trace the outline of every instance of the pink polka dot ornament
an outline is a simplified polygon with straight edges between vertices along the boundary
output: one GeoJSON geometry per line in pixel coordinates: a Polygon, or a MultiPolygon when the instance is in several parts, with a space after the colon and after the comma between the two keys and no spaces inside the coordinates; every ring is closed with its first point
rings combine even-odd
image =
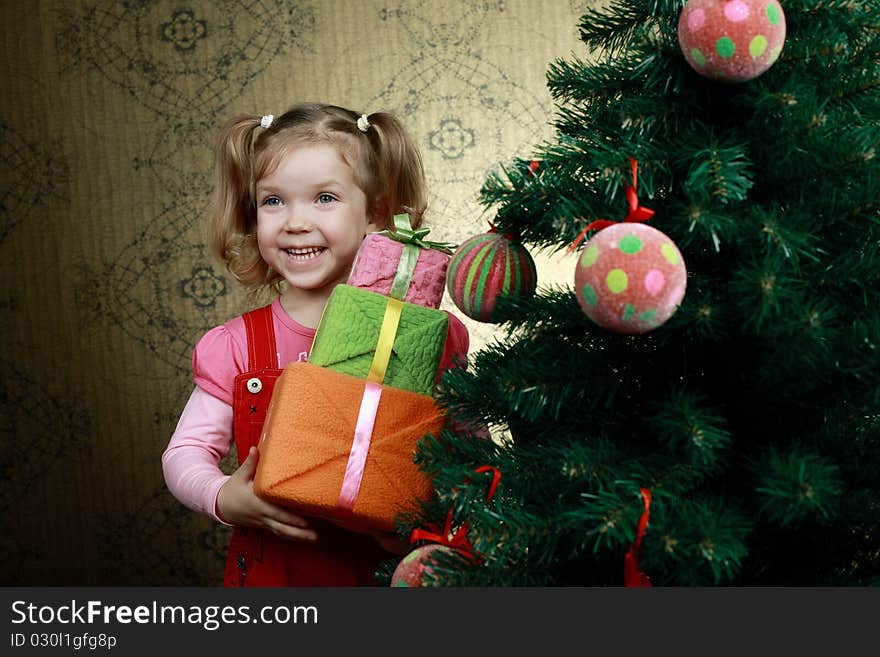
{"type": "Polygon", "coordinates": [[[756,78],[772,66],[778,58],[785,42],[786,30],[785,16],[778,0],[688,0],[680,16],[678,26],[679,43],[686,60],[698,73],[708,78],[726,82],[742,82],[756,78]]]}
{"type": "Polygon", "coordinates": [[[641,334],[651,331],[666,322],[676,311],[684,296],[686,284],[686,268],[680,252],[670,238],[660,231],[643,223],[623,222],[607,227],[594,234],[581,253],[575,271],[575,292],[579,303],[587,316],[602,327],[619,334],[641,334]]]}

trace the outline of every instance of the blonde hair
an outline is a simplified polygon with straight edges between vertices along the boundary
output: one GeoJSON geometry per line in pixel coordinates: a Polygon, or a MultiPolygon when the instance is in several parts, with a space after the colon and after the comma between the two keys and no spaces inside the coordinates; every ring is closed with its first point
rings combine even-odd
{"type": "Polygon", "coordinates": [[[379,219],[386,228],[393,228],[393,215],[409,211],[412,228],[420,227],[426,204],[426,187],[421,156],[415,143],[395,116],[384,111],[368,115],[369,128],[364,132],[358,128],[359,114],[347,109],[327,104],[305,103],[296,105],[274,120],[269,128],[261,129],[261,116],[241,116],[230,121],[221,131],[215,153],[216,170],[214,190],[208,218],[208,243],[210,248],[239,282],[251,288],[280,287],[282,277],[270,269],[260,255],[256,238],[257,214],[254,189],[257,181],[274,170],[285,155],[299,145],[328,143],[333,145],[353,171],[355,182],[366,195],[369,215],[379,219]]]}

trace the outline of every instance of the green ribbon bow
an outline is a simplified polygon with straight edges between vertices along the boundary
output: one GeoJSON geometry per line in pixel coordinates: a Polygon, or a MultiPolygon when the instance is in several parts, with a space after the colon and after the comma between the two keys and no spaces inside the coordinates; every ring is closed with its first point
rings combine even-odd
{"type": "Polygon", "coordinates": [[[410,224],[409,215],[405,214],[394,215],[394,219],[395,231],[386,230],[381,231],[377,234],[385,236],[405,244],[411,244],[419,248],[434,249],[442,252],[451,255],[456,246],[449,243],[428,241],[423,239],[431,230],[426,228],[412,229],[410,224]]]}
{"type": "Polygon", "coordinates": [[[400,214],[394,216],[395,231],[382,230],[378,234],[402,243],[404,246],[389,296],[401,300],[405,299],[418,258],[420,249],[434,249],[450,255],[455,247],[451,244],[424,240],[424,238],[430,230],[426,228],[412,230],[408,214],[400,214]]]}

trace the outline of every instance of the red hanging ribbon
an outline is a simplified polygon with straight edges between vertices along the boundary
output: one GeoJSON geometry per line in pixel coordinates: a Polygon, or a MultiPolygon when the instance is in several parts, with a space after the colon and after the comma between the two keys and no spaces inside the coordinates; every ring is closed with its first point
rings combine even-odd
{"type": "Polygon", "coordinates": [[[432,523],[427,525],[425,529],[416,529],[412,531],[410,538],[411,544],[421,540],[446,546],[457,550],[470,560],[477,560],[472,547],[467,537],[469,529],[469,523],[464,523],[455,533],[451,534],[452,511],[450,510],[446,518],[445,526],[442,530],[438,525],[432,523]]]}
{"type": "MultiPolygon", "coordinates": [[[[644,222],[651,218],[654,214],[654,210],[639,205],[637,193],[637,162],[634,158],[630,158],[631,169],[632,173],[632,184],[630,185],[625,183],[626,195],[629,211],[623,221],[626,222],[644,222]]],[[[574,252],[589,231],[594,230],[599,230],[618,223],[610,220],[601,219],[592,222],[583,229],[568,248],[567,253],[574,252]]]]}
{"type": "MultiPolygon", "coordinates": [[[[451,528],[453,517],[452,507],[447,514],[443,530],[438,525],[430,523],[423,529],[414,529],[410,536],[410,542],[414,543],[420,540],[428,541],[449,547],[457,550],[467,558],[476,562],[482,561],[482,557],[476,554],[467,537],[470,527],[469,522],[465,522],[453,533],[451,528]]],[[[487,472],[493,472],[493,477],[486,498],[487,502],[491,500],[497,489],[501,475],[500,470],[492,466],[486,465],[476,469],[475,473],[481,474],[487,472]]],[[[471,482],[469,476],[465,483],[471,482]]]]}
{"type": "MultiPolygon", "coordinates": [[[[502,235],[506,239],[512,242],[517,242],[520,240],[520,236],[515,233],[506,233],[502,235]]],[[[486,233],[498,233],[498,229],[490,220],[489,223],[490,229],[486,233]]]]}
{"type": "Polygon", "coordinates": [[[649,512],[651,501],[651,490],[646,488],[641,488],[641,495],[644,505],[644,510],[638,523],[636,539],[625,556],[624,565],[624,582],[626,587],[652,587],[650,579],[639,567],[638,558],[649,521],[649,512]]]}
{"type": "Polygon", "coordinates": [[[484,465],[476,469],[475,472],[479,474],[487,472],[492,472],[493,474],[492,481],[488,490],[486,500],[488,502],[493,498],[499,484],[501,476],[500,470],[491,465],[484,465]]]}

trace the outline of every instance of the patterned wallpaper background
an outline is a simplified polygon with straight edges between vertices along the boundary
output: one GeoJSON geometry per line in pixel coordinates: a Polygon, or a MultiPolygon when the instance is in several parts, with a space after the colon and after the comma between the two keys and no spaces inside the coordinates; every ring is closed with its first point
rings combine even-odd
{"type": "MultiPolygon", "coordinates": [[[[554,58],[586,54],[577,38],[577,19],[591,0],[472,0],[2,0],[2,110],[0,114],[0,269],[4,280],[0,290],[2,477],[0,492],[0,585],[219,585],[228,530],[180,506],[165,488],[159,460],[191,389],[191,348],[206,330],[258,304],[244,294],[204,248],[203,212],[210,188],[212,138],[221,123],[237,113],[280,114],[292,103],[308,99],[329,102],[363,111],[394,110],[419,140],[431,192],[426,220],[432,239],[457,243],[487,228],[490,217],[475,201],[488,171],[551,135],[553,106],[545,85],[545,69],[554,58]]],[[[536,253],[540,286],[568,282],[574,265],[562,256],[536,253]]],[[[492,337],[494,328],[465,319],[472,334],[472,352],[492,337]]]]}

